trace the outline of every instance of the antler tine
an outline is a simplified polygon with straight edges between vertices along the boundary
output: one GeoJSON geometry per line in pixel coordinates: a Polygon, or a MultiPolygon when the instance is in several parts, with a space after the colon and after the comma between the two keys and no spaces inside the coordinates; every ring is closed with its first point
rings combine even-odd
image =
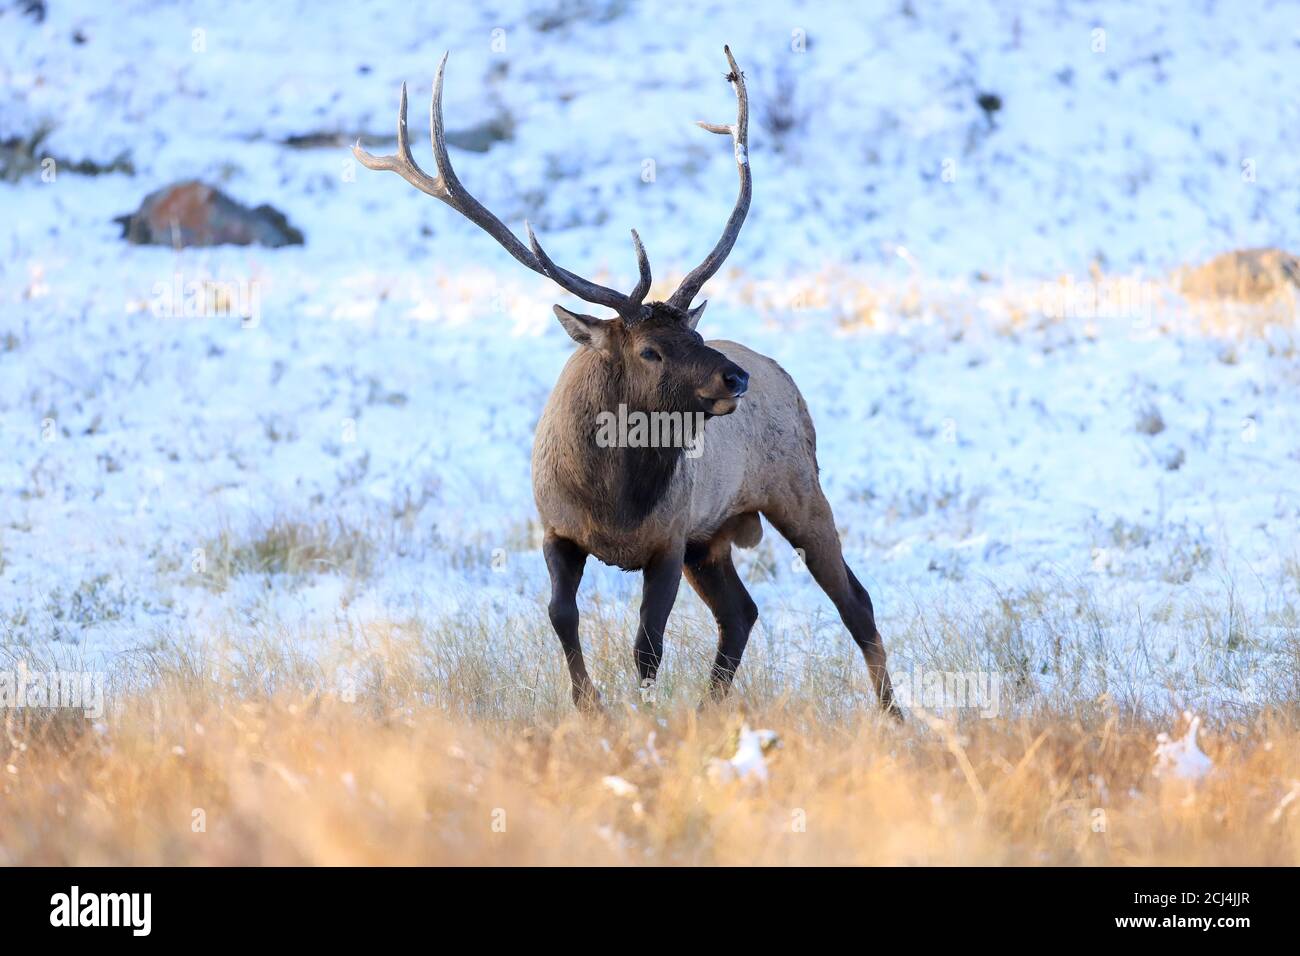
{"type": "Polygon", "coordinates": [[[651,272],[647,254],[645,249],[636,230],[632,228],[631,233],[637,258],[639,273],[639,280],[637,284],[628,296],[629,303],[635,306],[640,306],[648,293],[652,280],[651,272]]]}
{"type": "Polygon", "coordinates": [[[627,296],[585,279],[555,265],[541,249],[529,226],[528,232],[533,251],[529,251],[507,227],[463,187],[454,170],[447,150],[442,109],[443,82],[448,52],[440,60],[433,86],[430,108],[430,125],[432,148],[438,171],[438,176],[431,176],[421,169],[411,154],[407,126],[407,85],[402,84],[399,108],[396,154],[376,156],[362,149],[359,141],[353,148],[354,156],[368,169],[394,171],[419,190],[444,202],[493,237],[513,258],[533,271],[550,278],[570,293],[589,302],[611,308],[628,318],[639,317],[642,301],[650,283],[649,265],[644,250],[634,232],[641,278],[632,296],[627,296]]]}
{"type": "Polygon", "coordinates": [[[629,319],[635,317],[639,311],[639,302],[633,303],[629,297],[584,279],[556,265],[545,252],[536,237],[530,223],[524,222],[534,256],[541,265],[545,274],[568,292],[586,301],[613,309],[629,319]]]}
{"type": "Polygon", "coordinates": [[[435,77],[430,104],[430,131],[432,148],[439,171],[439,180],[443,183],[448,194],[448,203],[459,212],[494,238],[520,263],[540,274],[546,274],[535,259],[509,229],[463,187],[455,172],[447,150],[442,105],[444,72],[449,55],[449,51],[442,56],[435,77]]]}
{"type": "Polygon", "coordinates": [[[731,71],[726,78],[732,84],[738,103],[736,123],[727,125],[698,121],[697,125],[710,132],[731,135],[739,177],[739,191],[735,205],[718,242],[702,263],[686,276],[667,302],[678,309],[688,309],[699,290],[719,269],[731,251],[748,212],[752,193],[751,176],[748,154],[748,102],[743,73],[739,68],[728,46],[723,46],[731,71]]]}
{"type": "Polygon", "coordinates": [[[404,81],[401,86],[397,132],[397,153],[383,156],[375,156],[362,148],[359,139],[352,149],[355,157],[366,167],[373,170],[384,170],[396,172],[416,189],[456,207],[442,177],[431,177],[418,166],[410,152],[407,125],[407,109],[408,101],[406,85],[404,81]]]}

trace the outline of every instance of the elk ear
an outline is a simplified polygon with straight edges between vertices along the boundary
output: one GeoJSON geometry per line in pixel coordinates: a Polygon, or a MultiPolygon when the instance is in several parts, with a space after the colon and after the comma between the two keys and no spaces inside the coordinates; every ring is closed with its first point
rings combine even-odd
{"type": "Polygon", "coordinates": [[[707,305],[707,300],[704,300],[696,307],[687,311],[686,325],[694,331],[707,305]]]}
{"type": "Polygon", "coordinates": [[[570,337],[582,346],[605,352],[611,351],[610,330],[614,320],[604,320],[591,316],[572,312],[557,304],[553,306],[553,311],[570,337]]]}

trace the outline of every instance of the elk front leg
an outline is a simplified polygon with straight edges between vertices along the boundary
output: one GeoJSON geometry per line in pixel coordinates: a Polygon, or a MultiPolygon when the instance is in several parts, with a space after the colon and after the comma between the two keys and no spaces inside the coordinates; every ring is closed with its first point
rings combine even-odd
{"type": "Polygon", "coordinates": [[[586,670],[578,632],[579,616],[576,599],[577,590],[583,574],[587,553],[575,543],[548,531],[545,536],[543,550],[552,585],[552,593],[548,608],[550,621],[560,640],[571,679],[573,700],[581,712],[593,712],[600,708],[599,696],[586,670]]]}
{"type": "Polygon", "coordinates": [[[643,572],[643,591],[638,632],[634,648],[634,654],[640,686],[643,692],[653,685],[662,656],[664,630],[678,590],[682,574],[684,549],[675,548],[658,555],[647,564],[643,572]]]}

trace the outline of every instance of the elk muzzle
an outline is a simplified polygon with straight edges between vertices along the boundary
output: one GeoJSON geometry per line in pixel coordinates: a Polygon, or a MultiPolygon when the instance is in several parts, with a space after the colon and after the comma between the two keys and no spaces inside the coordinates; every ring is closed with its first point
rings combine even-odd
{"type": "Polygon", "coordinates": [[[728,415],[735,410],[741,397],[746,393],[750,377],[745,370],[727,359],[715,370],[706,386],[697,392],[697,396],[703,405],[706,414],[716,416],[728,415]]]}

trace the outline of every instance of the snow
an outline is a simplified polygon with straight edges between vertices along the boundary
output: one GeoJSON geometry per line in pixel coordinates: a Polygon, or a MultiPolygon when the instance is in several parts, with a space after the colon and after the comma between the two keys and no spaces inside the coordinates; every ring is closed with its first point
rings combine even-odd
{"type": "MultiPolygon", "coordinates": [[[[821,470],[851,564],[872,594],[895,668],[998,671],[1028,686],[1149,701],[1172,695],[1204,712],[1276,699],[1298,630],[1300,406],[1294,327],[1226,340],[1145,299],[1137,314],[1024,318],[1024,301],[1067,274],[1085,284],[1094,265],[1162,296],[1168,271],[1222,250],[1264,244],[1300,248],[1300,108],[1290,93],[1300,27],[1279,5],[1245,16],[1234,5],[994,3],[665,5],[513,0],[489,8],[358,3],[321,12],[309,4],[138,3],[52,3],[43,23],[0,11],[0,141],[51,129],[41,148],[66,163],[129,154],[135,172],[0,181],[0,436],[0,643],[107,657],[177,634],[406,619],[503,621],[540,611],[546,589],[528,473],[535,419],[572,345],[548,308],[567,299],[449,210],[389,175],[358,168],[345,148],[289,149],[284,139],[321,131],[362,135],[373,152],[389,151],[400,82],[410,82],[412,143],[428,168],[424,96],[440,53],[450,49],[444,108],[452,132],[506,115],[514,133],[484,153],[452,149],[461,179],[520,235],[527,216],[557,262],[613,285],[630,286],[635,265],[626,230],[637,227],[661,281],[683,275],[713,243],[736,195],[732,150],[692,123],[733,121],[721,47],[729,42],[750,84],[754,205],[727,267],[709,284],[702,330],[775,356],[799,383],[817,424],[821,470]],[[112,221],[162,183],[197,176],[247,203],[273,202],[308,237],[305,247],[170,250],[126,246],[112,221]],[[365,570],[326,557],[306,575],[239,574],[213,587],[225,542],[246,542],[282,520],[357,530],[370,547],[365,570]],[[175,282],[240,281],[256,292],[256,318],[155,314],[175,282]],[[976,99],[993,92],[1003,105],[989,118],[976,99]]],[[[762,616],[746,663],[796,669],[801,655],[854,653],[823,596],[771,528],[760,552],[740,558],[762,616]]],[[[634,606],[637,581],[592,565],[582,598],[634,606]]],[[[678,614],[703,615],[683,588],[678,614]]]]}
{"type": "Polygon", "coordinates": [[[765,783],[769,778],[769,770],[765,752],[779,745],[779,737],[775,731],[766,729],[754,730],[745,722],[739,731],[736,753],[729,759],[712,758],[708,766],[708,776],[715,783],[719,785],[737,781],[755,784],[765,783]]]}
{"type": "Polygon", "coordinates": [[[1157,735],[1156,764],[1153,772],[1158,777],[1187,781],[1198,781],[1210,774],[1213,769],[1213,761],[1200,750],[1197,739],[1201,718],[1185,712],[1184,716],[1189,724],[1183,738],[1175,740],[1165,733],[1157,735]]]}
{"type": "Polygon", "coordinates": [[[602,778],[602,785],[617,797],[633,797],[637,795],[638,789],[636,785],[617,775],[607,775],[602,778]]]}

